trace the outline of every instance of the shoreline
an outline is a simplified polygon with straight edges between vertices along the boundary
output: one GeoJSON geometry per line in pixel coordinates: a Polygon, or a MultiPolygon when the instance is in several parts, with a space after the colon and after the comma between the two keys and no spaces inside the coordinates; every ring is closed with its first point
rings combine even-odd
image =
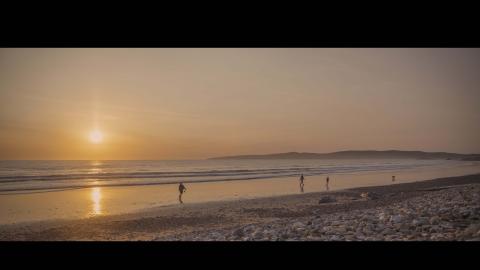
{"type": "MultiPolygon", "coordinates": [[[[94,175],[90,177],[82,178],[69,178],[69,180],[80,180],[93,179],[92,184],[86,185],[73,185],[57,187],[38,187],[6,188],[0,189],[0,196],[5,195],[15,195],[30,194],[46,192],[58,192],[79,189],[85,189],[99,187],[103,188],[126,187],[159,186],[177,184],[181,182],[189,184],[208,183],[224,183],[240,181],[248,181],[278,179],[293,178],[298,177],[300,172],[287,175],[271,176],[273,175],[266,176],[244,177],[221,179],[210,179],[188,180],[188,176],[177,177],[181,180],[172,180],[161,182],[128,183],[100,184],[108,179],[95,179],[94,175]]],[[[412,169],[401,169],[363,170],[343,172],[339,171],[338,172],[312,173],[304,172],[303,174],[308,177],[319,177],[331,175],[335,176],[367,174],[396,172],[401,173],[405,171],[407,173],[411,170],[423,170],[425,167],[420,166],[412,169]]],[[[458,164],[454,164],[456,168],[472,166],[476,166],[480,168],[480,162],[473,161],[454,160],[458,164]]],[[[428,169],[436,169],[440,168],[444,169],[448,168],[441,165],[438,167],[426,167],[428,169]]],[[[18,182],[16,181],[4,181],[1,183],[18,182]]],[[[51,176],[61,176],[59,175],[48,175],[51,176]]],[[[136,179],[133,176],[132,179],[136,179]]],[[[453,164],[448,165],[452,166],[453,164]]]]}
{"type": "MultiPolygon", "coordinates": [[[[13,194],[3,194],[0,198],[0,223],[4,225],[57,219],[68,220],[141,212],[155,207],[178,204],[178,185],[174,184],[159,185],[112,187],[95,187],[65,190],[56,192],[45,192],[13,194]]],[[[258,179],[252,180],[199,182],[187,184],[187,191],[182,198],[186,205],[208,202],[235,201],[239,199],[266,198],[286,195],[299,194],[301,191],[298,184],[298,177],[285,177],[281,178],[258,179]]],[[[461,166],[442,166],[419,168],[406,170],[368,171],[354,173],[330,174],[329,192],[357,187],[388,185],[393,185],[443,177],[459,176],[480,173],[480,163],[469,163],[461,166]],[[396,182],[391,181],[391,175],[396,175],[396,182]]],[[[304,191],[306,193],[326,191],[325,175],[306,176],[304,191]]]]}
{"type": "MultiPolygon", "coordinates": [[[[218,236],[218,231],[231,233],[240,227],[255,224],[267,224],[292,219],[302,219],[314,217],[319,217],[354,211],[360,211],[384,207],[429,195],[443,192],[447,190],[480,186],[480,174],[441,178],[414,182],[389,185],[360,187],[334,191],[283,195],[272,197],[206,202],[181,205],[159,206],[133,213],[103,216],[72,220],[54,220],[5,225],[0,225],[0,240],[148,240],[206,240],[198,235],[211,233],[218,236]],[[376,198],[362,197],[362,193],[375,194],[376,198]],[[325,197],[331,198],[332,202],[318,203],[325,197]]],[[[247,238],[239,240],[255,240],[247,238]]],[[[217,240],[222,240],[221,235],[217,240]]]]}

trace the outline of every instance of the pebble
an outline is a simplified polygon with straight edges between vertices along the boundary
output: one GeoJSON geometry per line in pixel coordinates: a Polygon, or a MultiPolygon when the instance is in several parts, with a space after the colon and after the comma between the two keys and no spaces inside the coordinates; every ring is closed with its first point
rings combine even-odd
{"type": "Polygon", "coordinates": [[[234,236],[239,237],[239,238],[244,236],[244,233],[242,228],[238,228],[240,229],[236,229],[233,233],[234,236]]]}
{"type": "Polygon", "coordinates": [[[337,199],[330,197],[332,196],[322,196],[324,197],[320,198],[318,203],[320,204],[327,203],[335,202],[336,200],[337,199]]]}
{"type": "Polygon", "coordinates": [[[440,220],[438,216],[432,216],[429,221],[430,223],[430,224],[434,225],[439,223],[440,220]]]}
{"type": "Polygon", "coordinates": [[[390,221],[396,223],[398,223],[402,222],[403,218],[403,216],[399,215],[394,215],[390,217],[390,221]]]}
{"type": "MultiPolygon", "coordinates": [[[[300,241],[304,240],[313,241],[363,241],[368,240],[407,241],[430,240],[434,241],[457,240],[480,240],[480,185],[474,185],[444,189],[428,193],[386,206],[321,215],[317,214],[311,216],[295,218],[283,218],[265,223],[253,224],[231,230],[215,230],[198,233],[195,237],[187,236],[171,239],[178,240],[192,240],[209,241],[213,240],[300,241]]],[[[319,199],[319,203],[326,203],[336,201],[332,196],[324,196],[319,199]]],[[[362,193],[361,196],[366,199],[379,198],[376,193],[362,193]]]]}

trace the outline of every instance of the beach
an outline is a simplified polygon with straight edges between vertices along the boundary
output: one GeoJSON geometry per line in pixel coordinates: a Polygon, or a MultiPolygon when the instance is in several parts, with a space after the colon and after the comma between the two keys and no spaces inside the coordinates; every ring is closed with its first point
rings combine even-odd
{"type": "MultiPolygon", "coordinates": [[[[227,177],[221,176],[222,181],[203,181],[204,176],[200,176],[199,182],[192,175],[197,175],[198,167],[206,163],[200,162],[188,162],[180,165],[190,164],[188,170],[182,169],[179,175],[190,175],[186,177],[167,178],[167,182],[175,179],[176,183],[162,183],[163,178],[117,179],[118,173],[114,178],[102,179],[105,175],[110,176],[112,162],[88,162],[81,170],[96,172],[88,175],[88,178],[77,180],[67,178],[78,175],[78,169],[74,171],[68,170],[67,174],[61,176],[67,180],[49,180],[49,175],[56,172],[50,168],[65,167],[65,162],[57,163],[48,163],[47,170],[45,164],[36,164],[34,168],[40,168],[39,172],[43,175],[41,180],[34,180],[26,182],[12,182],[0,183],[0,225],[28,223],[38,221],[82,219],[134,213],[160,207],[174,207],[179,204],[178,198],[178,182],[184,181],[188,191],[182,196],[186,205],[211,202],[234,201],[259,198],[267,198],[301,193],[299,186],[299,174],[305,170],[304,193],[336,191],[360,187],[400,184],[445,177],[459,176],[480,173],[480,162],[448,161],[437,161],[425,163],[418,161],[394,161],[382,160],[363,162],[355,160],[349,161],[314,161],[284,161],[285,166],[278,168],[279,161],[270,161],[259,165],[252,161],[247,163],[231,162],[222,168],[218,162],[211,163],[205,170],[208,175],[231,174],[227,177]],[[327,175],[324,171],[327,163],[335,165],[327,175]],[[283,171],[294,170],[294,177],[291,171],[280,177],[275,174],[283,171]],[[43,189],[26,190],[22,188],[35,186],[43,189]],[[16,191],[1,191],[15,186],[16,191]],[[269,171],[268,178],[263,178],[265,170],[269,171]],[[313,175],[311,170],[318,170],[320,174],[313,175]],[[325,181],[328,175],[330,179],[328,188],[325,181]],[[53,189],[44,189],[56,185],[61,188],[53,189]],[[258,179],[250,179],[253,171],[258,179]],[[311,165],[307,168],[294,166],[304,166],[310,162],[311,165]],[[243,176],[245,180],[232,180],[243,176]],[[260,166],[257,171],[251,169],[260,166]],[[98,169],[106,172],[97,173],[98,169]],[[78,182],[84,186],[77,187],[78,182]],[[345,169],[352,170],[345,173],[345,169]],[[393,182],[392,175],[396,177],[393,182]]],[[[127,162],[120,162],[116,170],[126,170],[127,162]]],[[[158,171],[159,162],[147,167],[153,172],[158,171]]],[[[129,175],[146,167],[128,168],[129,175]]],[[[169,163],[163,169],[174,170],[170,166],[177,165],[169,163]]],[[[26,173],[23,168],[18,174],[26,173]]],[[[135,162],[143,166],[145,162],[135,162]]],[[[209,180],[218,176],[209,176],[209,180]]]]}
{"type": "Polygon", "coordinates": [[[480,240],[480,174],[466,175],[413,182],[360,187],[355,188],[258,198],[166,205],[126,214],[98,216],[87,218],[67,220],[47,220],[43,221],[0,225],[0,240],[60,241],[64,240],[95,241],[99,240],[128,241],[244,241],[256,240],[261,241],[317,240],[326,241],[401,240],[480,240]]]}

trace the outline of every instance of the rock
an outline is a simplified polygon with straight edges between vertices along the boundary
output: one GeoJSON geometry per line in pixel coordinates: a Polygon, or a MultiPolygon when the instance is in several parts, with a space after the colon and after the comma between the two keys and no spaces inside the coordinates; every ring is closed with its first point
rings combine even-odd
{"type": "Polygon", "coordinates": [[[327,203],[336,202],[336,199],[330,196],[324,196],[320,198],[318,203],[320,204],[327,203]]]}
{"type": "Polygon", "coordinates": [[[394,232],[392,229],[388,228],[386,228],[382,233],[386,235],[392,235],[394,232]]]}
{"type": "Polygon", "coordinates": [[[383,212],[382,211],[379,215],[379,220],[381,221],[385,221],[387,219],[387,215],[383,212]]]}
{"type": "Polygon", "coordinates": [[[251,233],[254,229],[255,228],[254,225],[246,225],[248,226],[244,227],[244,232],[249,233],[251,233]]]}
{"type": "Polygon", "coordinates": [[[275,231],[273,230],[266,229],[265,231],[264,229],[262,233],[265,235],[271,235],[275,234],[275,231]]]}
{"type": "Polygon", "coordinates": [[[418,218],[419,225],[418,223],[418,225],[422,226],[427,224],[429,223],[429,219],[425,217],[422,217],[418,218]]]}
{"type": "Polygon", "coordinates": [[[296,222],[292,224],[292,228],[296,229],[299,228],[303,228],[306,226],[301,222],[296,222]]]}
{"type": "Polygon", "coordinates": [[[479,233],[480,233],[480,223],[476,223],[478,224],[472,224],[467,227],[463,232],[464,235],[475,235],[479,233]]]}
{"type": "Polygon", "coordinates": [[[347,232],[346,228],[342,227],[341,227],[337,229],[337,233],[343,234],[341,235],[347,234],[347,232]]]}
{"type": "Polygon", "coordinates": [[[467,239],[464,241],[480,241],[480,237],[476,238],[467,239]]]}
{"type": "Polygon", "coordinates": [[[210,232],[209,238],[213,238],[216,239],[221,237],[222,235],[220,233],[216,232],[212,232],[211,234],[210,232]]]}
{"type": "Polygon", "coordinates": [[[361,197],[366,199],[375,200],[380,198],[379,194],[372,192],[365,192],[360,195],[361,197]]]}
{"type": "Polygon", "coordinates": [[[383,231],[385,228],[386,227],[382,224],[378,224],[375,228],[376,231],[383,231]]]}
{"type": "Polygon", "coordinates": [[[466,219],[467,218],[471,215],[470,211],[463,211],[460,213],[462,218],[466,219]]]}
{"type": "Polygon", "coordinates": [[[417,226],[421,224],[420,223],[417,219],[413,219],[411,223],[413,226],[417,226]]]}
{"type": "Polygon", "coordinates": [[[453,225],[449,222],[445,222],[440,225],[443,229],[449,230],[453,229],[453,225]]]}
{"type": "Polygon", "coordinates": [[[390,221],[394,223],[399,223],[403,221],[403,216],[401,215],[394,215],[390,217],[390,221]]]}
{"type": "Polygon", "coordinates": [[[400,231],[410,231],[410,227],[412,227],[407,223],[401,222],[403,223],[400,223],[399,227],[400,231]]]}
{"type": "Polygon", "coordinates": [[[233,233],[233,237],[234,236],[237,238],[242,238],[244,235],[244,230],[243,232],[242,228],[238,228],[240,229],[236,229],[233,233]]]}
{"type": "Polygon", "coordinates": [[[253,235],[253,236],[255,239],[259,239],[263,238],[263,233],[260,231],[256,231],[253,235]]]}
{"type": "Polygon", "coordinates": [[[440,231],[440,227],[438,225],[434,225],[430,227],[429,230],[430,233],[436,233],[440,231]]]}
{"type": "Polygon", "coordinates": [[[372,216],[371,216],[367,214],[368,215],[363,215],[360,219],[361,221],[372,222],[373,222],[373,220],[372,216]]]}
{"type": "Polygon", "coordinates": [[[433,216],[429,219],[429,223],[435,225],[433,224],[438,224],[440,220],[441,219],[437,216],[433,216]]]}
{"type": "Polygon", "coordinates": [[[357,233],[359,232],[355,233],[355,238],[360,239],[361,240],[365,238],[365,236],[361,233],[357,233]]]}
{"type": "MultiPolygon", "coordinates": [[[[294,217],[247,225],[231,230],[223,230],[213,229],[191,235],[176,235],[165,237],[155,238],[155,240],[178,241],[213,241],[223,240],[236,241],[241,240],[248,241],[252,240],[259,241],[299,241],[303,240],[326,241],[378,240],[389,241],[409,241],[430,240],[434,241],[457,240],[480,240],[480,196],[480,184],[473,189],[462,187],[457,187],[447,190],[442,190],[428,193],[423,196],[415,197],[383,206],[378,205],[372,208],[352,210],[348,209],[329,214],[318,213],[302,217],[294,217]],[[463,191],[461,195],[458,190],[463,191]]],[[[327,202],[336,201],[334,195],[318,197],[322,201],[327,202]]],[[[363,196],[367,199],[372,199],[376,195],[366,192],[363,196]]]]}
{"type": "Polygon", "coordinates": [[[329,240],[332,241],[339,241],[342,239],[340,237],[336,235],[332,235],[329,240]]]}
{"type": "Polygon", "coordinates": [[[332,222],[331,225],[332,226],[338,226],[342,224],[342,222],[337,220],[336,220],[332,222]]]}
{"type": "Polygon", "coordinates": [[[419,227],[425,225],[427,225],[428,221],[426,218],[419,218],[417,219],[413,219],[411,223],[413,225],[411,226],[415,226],[419,227]]]}

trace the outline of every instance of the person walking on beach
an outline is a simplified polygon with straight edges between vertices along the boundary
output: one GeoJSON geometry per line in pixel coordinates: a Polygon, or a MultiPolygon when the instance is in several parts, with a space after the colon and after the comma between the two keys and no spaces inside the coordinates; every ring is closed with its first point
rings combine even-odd
{"type": "Polygon", "coordinates": [[[329,191],[329,178],[327,175],[326,182],[326,190],[329,191]]]}
{"type": "Polygon", "coordinates": [[[301,174],[300,179],[300,189],[303,194],[304,191],[304,178],[303,174],[301,174]]]}
{"type": "Polygon", "coordinates": [[[184,186],[182,182],[179,185],[179,201],[182,205],[183,203],[182,198],[182,194],[186,191],[186,187],[184,186]]]}
{"type": "Polygon", "coordinates": [[[392,176],[392,182],[395,182],[395,176],[392,176]]]}

